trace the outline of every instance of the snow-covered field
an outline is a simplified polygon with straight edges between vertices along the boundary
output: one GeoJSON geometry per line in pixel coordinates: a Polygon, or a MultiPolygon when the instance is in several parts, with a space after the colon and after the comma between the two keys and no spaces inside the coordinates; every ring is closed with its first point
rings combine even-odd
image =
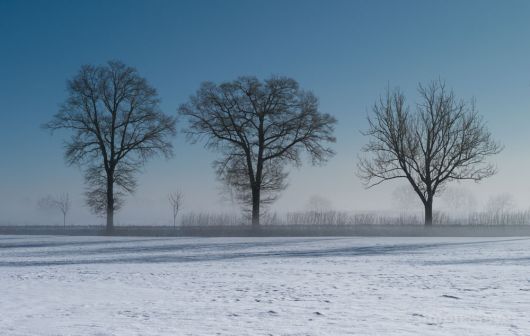
{"type": "Polygon", "coordinates": [[[149,238],[0,236],[0,335],[307,335],[530,335],[530,238],[195,238],[149,238]]]}

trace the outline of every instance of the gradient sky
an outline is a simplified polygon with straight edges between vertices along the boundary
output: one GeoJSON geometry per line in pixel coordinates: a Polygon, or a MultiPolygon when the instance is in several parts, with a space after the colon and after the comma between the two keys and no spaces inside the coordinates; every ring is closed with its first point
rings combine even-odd
{"type": "MultiPolygon", "coordinates": [[[[388,86],[401,86],[413,104],[417,83],[442,78],[462,99],[474,97],[494,136],[505,145],[505,150],[492,160],[499,168],[498,175],[479,184],[467,183],[460,185],[476,194],[480,203],[497,194],[511,193],[520,209],[528,209],[530,203],[530,1],[520,1],[232,1],[0,1],[0,223],[60,222],[58,216],[37,210],[37,200],[47,194],[69,192],[73,200],[72,220],[74,224],[91,224],[104,222],[84,208],[82,171],[64,164],[62,143],[66,133],[51,135],[39,126],[51,118],[65,97],[66,80],[76,74],[82,64],[100,64],[112,59],[119,59],[137,68],[159,91],[164,112],[171,114],[206,80],[218,82],[233,79],[241,75],[255,75],[263,79],[274,74],[290,76],[319,97],[321,110],[338,118],[336,156],[325,166],[292,169],[288,188],[273,208],[280,211],[303,210],[310,196],[318,194],[328,199],[336,209],[347,210],[395,209],[392,191],[403,183],[393,183],[366,191],[354,173],[357,154],[365,141],[359,131],[367,128],[366,117],[374,101],[388,86]]],[[[171,160],[153,159],[140,176],[137,193],[128,198],[127,206],[117,215],[117,224],[165,224],[171,221],[167,193],[178,188],[185,194],[184,208],[188,211],[229,211],[235,208],[223,200],[211,166],[215,155],[199,145],[188,145],[180,133],[174,140],[175,156],[171,160]]]]}

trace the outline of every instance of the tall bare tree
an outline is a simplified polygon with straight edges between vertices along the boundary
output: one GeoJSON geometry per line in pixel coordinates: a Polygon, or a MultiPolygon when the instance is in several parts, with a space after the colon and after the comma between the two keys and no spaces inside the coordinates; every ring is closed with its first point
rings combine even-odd
{"type": "Polygon", "coordinates": [[[262,82],[254,77],[241,77],[235,81],[222,83],[218,85],[210,82],[203,83],[195,95],[191,97],[189,102],[180,106],[178,113],[189,121],[189,127],[184,131],[192,143],[206,138],[206,146],[221,154],[222,158],[214,163],[219,178],[234,190],[239,201],[251,208],[252,225],[256,228],[259,224],[260,206],[274,201],[282,190],[286,188],[286,164],[300,165],[302,152],[308,153],[313,163],[324,163],[334,152],[324,144],[336,141],[333,133],[336,120],[332,115],[321,113],[318,108],[318,101],[315,95],[301,89],[295,80],[284,77],[272,77],[262,82]]]}
{"type": "Polygon", "coordinates": [[[174,191],[176,192],[171,192],[168,196],[168,198],[170,205],[172,209],[173,221],[173,226],[175,229],[176,225],[176,219],[182,207],[183,198],[183,193],[179,191],[174,191]]]}
{"type": "Polygon", "coordinates": [[[386,181],[401,178],[407,179],[423,203],[425,210],[425,225],[432,225],[433,215],[433,198],[448,182],[456,180],[470,180],[478,182],[495,174],[496,170],[492,164],[486,162],[487,157],[501,152],[501,146],[493,140],[482,119],[475,108],[474,100],[467,102],[456,98],[452,90],[447,90],[444,82],[437,80],[426,86],[419,85],[418,89],[420,101],[415,112],[411,112],[405,102],[405,95],[398,89],[391,93],[390,90],[374,104],[372,116],[368,118],[369,130],[363,134],[370,137],[368,144],[363,147],[363,152],[369,154],[359,160],[358,173],[367,187],[372,187],[386,181]]]}
{"type": "Polygon", "coordinates": [[[85,179],[87,186],[87,204],[97,213],[106,213],[107,231],[113,230],[114,212],[123,203],[123,194],[133,192],[136,186],[135,175],[147,160],[155,154],[162,154],[167,157],[172,154],[172,145],[170,139],[175,133],[175,118],[165,115],[160,111],[157,91],[140,75],[137,70],[118,61],[111,61],[104,65],[97,66],[87,65],[82,66],[79,72],[67,85],[68,97],[52,120],[44,126],[50,130],[67,129],[74,133],[65,145],[66,151],[65,155],[68,165],[76,164],[85,167],[85,179]]]}
{"type": "Polygon", "coordinates": [[[38,204],[41,209],[59,210],[63,216],[63,226],[66,227],[66,218],[68,213],[70,209],[71,204],[68,193],[64,193],[55,197],[50,195],[47,196],[41,199],[38,204]]]}

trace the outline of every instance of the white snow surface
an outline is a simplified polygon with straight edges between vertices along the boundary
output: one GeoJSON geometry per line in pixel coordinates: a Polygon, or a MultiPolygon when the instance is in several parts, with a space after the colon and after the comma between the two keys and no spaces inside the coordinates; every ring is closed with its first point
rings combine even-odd
{"type": "Polygon", "coordinates": [[[530,335],[530,238],[387,238],[383,237],[325,238],[189,238],[0,236],[0,335],[314,335],[530,335]]]}

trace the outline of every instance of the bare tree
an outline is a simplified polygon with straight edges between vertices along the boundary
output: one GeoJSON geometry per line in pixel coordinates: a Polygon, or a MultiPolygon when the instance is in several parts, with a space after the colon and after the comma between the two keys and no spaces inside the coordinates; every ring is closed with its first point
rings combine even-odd
{"type": "Polygon", "coordinates": [[[435,81],[425,88],[420,84],[418,90],[421,99],[415,113],[410,112],[405,103],[405,97],[398,88],[392,93],[388,89],[386,94],[377,101],[373,108],[373,116],[368,118],[369,130],[363,134],[371,138],[362,150],[369,155],[360,159],[358,166],[358,174],[368,188],[389,180],[401,178],[407,179],[423,203],[425,210],[425,225],[432,225],[432,217],[433,200],[437,191],[441,190],[448,182],[456,180],[471,180],[477,182],[493,175],[496,171],[494,166],[486,162],[486,158],[501,151],[501,146],[495,142],[475,108],[474,101],[468,102],[457,100],[453,92],[447,90],[443,81],[435,81]]]}
{"type": "Polygon", "coordinates": [[[172,209],[173,219],[173,223],[174,229],[176,226],[176,219],[178,214],[182,207],[183,197],[183,196],[182,192],[178,191],[174,192],[172,192],[168,195],[168,199],[170,203],[172,209]]]}
{"type": "Polygon", "coordinates": [[[476,211],[477,205],[477,201],[473,193],[467,189],[463,187],[447,187],[441,195],[441,200],[444,206],[445,210],[457,215],[461,217],[464,215],[468,215],[476,211]]]}
{"type": "Polygon", "coordinates": [[[318,100],[312,93],[300,89],[297,81],[284,77],[273,77],[262,82],[254,77],[240,77],[239,79],[217,85],[210,82],[203,83],[195,95],[191,97],[189,102],[180,106],[178,113],[188,119],[189,125],[185,132],[192,143],[206,138],[206,147],[215,150],[223,157],[213,163],[221,181],[235,190],[236,196],[241,203],[251,208],[252,225],[256,228],[259,224],[260,206],[272,203],[286,186],[285,180],[288,174],[285,170],[287,164],[301,165],[301,152],[308,153],[313,163],[324,163],[334,152],[323,144],[336,141],[333,133],[336,120],[331,115],[322,113],[318,110],[318,100]]]}
{"type": "Polygon", "coordinates": [[[516,202],[512,194],[507,193],[503,193],[498,195],[492,196],[487,201],[485,206],[486,212],[497,216],[508,213],[515,210],[516,206],[516,202]]]}
{"type": "Polygon", "coordinates": [[[71,204],[68,193],[64,193],[54,197],[49,195],[39,200],[38,204],[41,209],[45,209],[58,210],[62,213],[63,217],[63,226],[66,227],[66,218],[68,213],[70,209],[71,204]]]}
{"type": "Polygon", "coordinates": [[[312,195],[307,201],[306,206],[307,210],[311,212],[315,212],[320,213],[331,211],[333,208],[331,201],[324,197],[319,195],[312,195]]]}
{"type": "Polygon", "coordinates": [[[175,118],[163,114],[159,108],[159,99],[156,90],[142,77],[138,74],[137,70],[118,61],[112,61],[105,65],[96,66],[88,65],[82,66],[78,74],[68,82],[68,97],[52,120],[44,126],[51,130],[66,129],[74,132],[65,146],[66,150],[65,156],[68,164],[76,164],[85,167],[85,179],[87,186],[87,204],[97,213],[106,214],[107,231],[113,231],[114,211],[118,209],[123,202],[122,196],[135,190],[136,184],[135,174],[152,155],[161,153],[167,157],[171,155],[172,147],[170,139],[175,133],[175,118]]]}

